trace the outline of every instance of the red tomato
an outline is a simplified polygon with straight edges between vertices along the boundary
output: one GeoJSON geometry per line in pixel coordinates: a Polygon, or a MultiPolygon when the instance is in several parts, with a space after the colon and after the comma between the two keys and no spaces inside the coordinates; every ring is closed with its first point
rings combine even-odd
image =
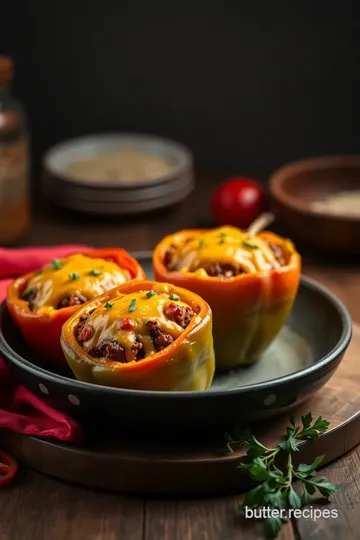
{"type": "Polygon", "coordinates": [[[133,329],[134,325],[134,322],[129,318],[124,318],[121,324],[120,328],[123,330],[129,330],[133,329]]]}
{"type": "Polygon", "coordinates": [[[212,216],[217,225],[231,225],[243,229],[247,229],[251,224],[267,207],[266,195],[262,186],[257,182],[249,178],[235,177],[228,180],[220,184],[213,194],[211,201],[211,210],[212,216]]]}
{"type": "Polygon", "coordinates": [[[18,470],[18,466],[17,462],[13,457],[8,454],[4,452],[0,451],[0,488],[12,482],[18,470]]]}

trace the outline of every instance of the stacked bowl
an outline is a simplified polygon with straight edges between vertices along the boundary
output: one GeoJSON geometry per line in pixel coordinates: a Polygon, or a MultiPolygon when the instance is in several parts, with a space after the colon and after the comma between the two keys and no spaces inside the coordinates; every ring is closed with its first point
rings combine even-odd
{"type": "Polygon", "coordinates": [[[193,156],[187,148],[177,142],[151,135],[139,134],[102,134],[87,136],[64,142],[55,146],[46,153],[43,160],[43,192],[47,198],[56,204],[72,210],[88,213],[113,216],[136,214],[158,210],[178,203],[189,195],[194,187],[193,156]]]}

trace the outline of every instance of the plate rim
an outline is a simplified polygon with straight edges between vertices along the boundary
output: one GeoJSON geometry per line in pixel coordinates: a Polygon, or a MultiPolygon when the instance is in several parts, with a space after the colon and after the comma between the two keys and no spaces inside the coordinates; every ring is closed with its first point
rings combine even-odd
{"type": "Polygon", "coordinates": [[[42,161],[43,169],[50,175],[72,186],[85,187],[95,190],[130,189],[138,189],[150,186],[161,185],[171,180],[176,176],[181,174],[185,171],[193,169],[194,163],[194,158],[190,149],[182,143],[170,138],[143,132],[114,132],[110,131],[101,133],[93,133],[64,140],[57,143],[47,150],[44,154],[42,161]],[[64,169],[58,170],[53,166],[53,160],[57,153],[77,145],[91,142],[95,143],[101,141],[116,139],[133,139],[135,147],[137,142],[142,141],[158,142],[158,144],[173,148],[179,154],[180,158],[179,162],[171,167],[168,172],[162,174],[155,177],[152,181],[140,180],[135,184],[126,180],[116,187],[113,183],[101,182],[100,178],[97,182],[87,182],[81,181],[69,174],[64,169]]]}
{"type": "MultiPolygon", "coordinates": [[[[115,394],[122,396],[162,399],[165,397],[169,399],[214,399],[226,396],[230,396],[271,390],[283,385],[300,381],[322,371],[333,364],[336,360],[344,354],[352,338],[352,319],[343,302],[325,286],[317,281],[302,274],[299,287],[304,287],[319,293],[329,301],[340,315],[343,327],[340,338],[332,349],[315,363],[296,371],[273,379],[245,385],[235,388],[223,388],[209,392],[208,390],[198,391],[156,391],[119,388],[95,384],[81,381],[57,374],[37,366],[16,352],[7,342],[0,326],[0,353],[2,348],[16,365],[35,376],[41,376],[50,381],[68,387],[70,383],[73,388],[82,391],[99,389],[107,394],[115,394]]],[[[152,251],[145,250],[131,252],[132,256],[138,259],[152,259],[152,251]]],[[[0,323],[7,309],[6,299],[0,304],[0,323]]]]}

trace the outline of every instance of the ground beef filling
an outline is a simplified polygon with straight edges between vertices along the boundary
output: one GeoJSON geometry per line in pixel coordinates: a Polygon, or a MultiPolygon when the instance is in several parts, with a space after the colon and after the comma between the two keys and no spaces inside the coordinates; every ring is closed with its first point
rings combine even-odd
{"type": "Polygon", "coordinates": [[[176,269],[176,256],[175,258],[176,251],[176,247],[175,245],[171,245],[167,250],[165,253],[164,258],[164,264],[167,269],[167,270],[171,271],[176,269]]]}
{"type": "MultiPolygon", "coordinates": [[[[171,244],[164,254],[164,264],[167,270],[172,271],[176,270],[177,265],[176,254],[177,249],[175,244],[171,244]]],[[[185,239],[184,244],[185,245],[192,241],[194,239],[193,237],[189,237],[185,239]]]]}
{"type": "Polygon", "coordinates": [[[277,261],[281,266],[285,266],[288,262],[288,257],[281,245],[275,244],[271,242],[268,242],[269,247],[273,253],[277,261]]]}
{"type": "Polygon", "coordinates": [[[87,302],[88,298],[84,295],[79,292],[65,296],[58,304],[56,309],[60,309],[78,305],[81,305],[87,302]]]}
{"type": "MultiPolygon", "coordinates": [[[[60,309],[72,306],[81,305],[87,302],[88,298],[84,295],[79,292],[73,293],[75,294],[68,295],[61,300],[57,305],[56,309],[60,309]]],[[[29,307],[30,311],[34,311],[35,303],[37,297],[38,291],[36,287],[28,291],[27,290],[23,293],[22,298],[28,302],[29,307]]]]}
{"type": "Polygon", "coordinates": [[[158,321],[153,321],[149,320],[146,324],[150,335],[153,341],[154,347],[157,352],[162,350],[171,344],[175,339],[168,333],[163,332],[159,327],[158,321]]]}
{"type": "MultiPolygon", "coordinates": [[[[243,269],[230,264],[223,264],[216,262],[204,269],[209,277],[215,277],[227,279],[234,277],[243,273],[243,269]]],[[[282,266],[288,265],[288,256],[282,246],[271,242],[267,242],[277,261],[282,266]]],[[[172,243],[165,253],[164,258],[164,264],[168,271],[176,270],[176,246],[172,243]]]]}
{"type": "Polygon", "coordinates": [[[242,273],[242,269],[229,264],[213,263],[210,267],[206,269],[206,273],[211,277],[216,277],[223,278],[227,279],[238,275],[242,273]]]}
{"type": "Polygon", "coordinates": [[[175,303],[171,303],[165,308],[164,312],[167,318],[173,321],[183,328],[185,329],[189,324],[194,314],[193,310],[188,306],[186,308],[175,303]]]}
{"type": "Polygon", "coordinates": [[[27,289],[26,289],[22,296],[22,299],[26,300],[28,303],[30,311],[33,311],[35,306],[35,302],[38,292],[36,288],[34,288],[29,290],[27,289]]]}
{"type": "MultiPolygon", "coordinates": [[[[107,339],[102,341],[95,347],[90,348],[87,352],[91,356],[95,358],[102,358],[116,361],[122,363],[128,363],[124,347],[114,339],[107,339]]],[[[149,334],[153,342],[155,351],[158,352],[169,346],[174,340],[172,335],[161,330],[158,320],[150,320],[145,323],[149,334]]],[[[194,314],[193,310],[189,306],[185,307],[171,302],[165,309],[164,312],[167,318],[175,322],[184,329],[189,325],[194,314]]],[[[93,333],[93,329],[87,322],[89,314],[83,314],[74,330],[75,337],[81,345],[92,338],[93,333]]],[[[141,336],[137,336],[135,341],[131,349],[131,354],[132,360],[138,361],[145,358],[145,352],[143,344],[141,341],[141,336]]]]}

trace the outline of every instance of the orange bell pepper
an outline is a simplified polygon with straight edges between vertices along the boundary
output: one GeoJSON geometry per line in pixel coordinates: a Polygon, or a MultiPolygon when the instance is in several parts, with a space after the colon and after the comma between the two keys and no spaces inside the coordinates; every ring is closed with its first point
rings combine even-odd
{"type": "Polygon", "coordinates": [[[130,280],[137,280],[146,278],[144,271],[138,262],[123,249],[116,248],[94,249],[84,254],[74,254],[60,260],[56,259],[40,270],[29,273],[14,280],[8,287],[6,300],[9,313],[21,332],[30,348],[41,356],[41,361],[53,367],[61,367],[66,365],[60,344],[61,329],[65,321],[79,309],[82,302],[89,300],[120,283],[130,280]],[[33,292],[37,293],[35,299],[31,302],[33,292]]]}
{"type": "Polygon", "coordinates": [[[264,231],[252,237],[245,231],[231,227],[222,227],[214,230],[183,230],[162,239],[155,248],[153,255],[153,269],[156,280],[169,282],[196,292],[208,302],[213,312],[213,329],[216,364],[217,371],[225,371],[241,365],[254,363],[270,344],[283,326],[292,307],[298,288],[301,270],[301,259],[292,242],[273,233],[264,231]]]}
{"type": "Polygon", "coordinates": [[[196,294],[170,284],[147,281],[133,281],[116,287],[83,306],[63,325],[61,340],[63,351],[69,365],[78,380],[103,385],[131,389],[161,391],[184,391],[208,389],[212,381],[215,368],[212,331],[212,314],[209,305],[196,294]]]}

